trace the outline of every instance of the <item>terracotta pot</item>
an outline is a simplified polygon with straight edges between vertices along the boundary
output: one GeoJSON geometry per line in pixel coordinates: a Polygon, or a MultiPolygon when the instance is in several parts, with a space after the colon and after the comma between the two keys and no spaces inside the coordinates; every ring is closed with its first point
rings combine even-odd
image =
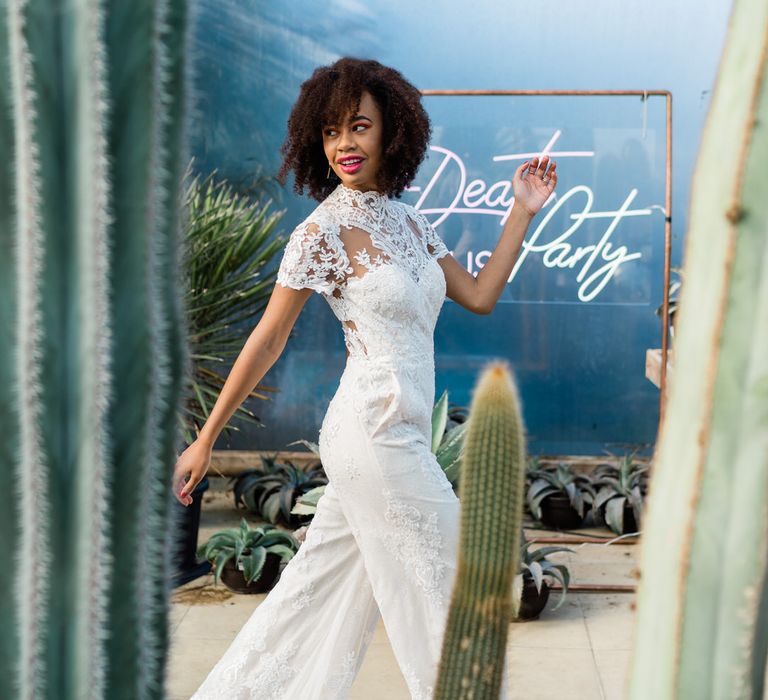
{"type": "Polygon", "coordinates": [[[234,592],[247,594],[268,592],[276,582],[280,573],[280,565],[282,560],[280,556],[269,551],[266,556],[266,560],[260,576],[249,584],[246,584],[244,573],[235,567],[234,558],[227,561],[222,570],[220,580],[226,587],[234,592]]]}

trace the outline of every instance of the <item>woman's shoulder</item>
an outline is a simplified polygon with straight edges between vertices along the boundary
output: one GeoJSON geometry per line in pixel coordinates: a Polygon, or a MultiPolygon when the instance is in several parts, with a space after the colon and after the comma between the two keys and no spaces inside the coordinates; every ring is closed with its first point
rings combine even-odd
{"type": "Polygon", "coordinates": [[[338,230],[338,224],[337,219],[331,207],[327,206],[325,201],[321,202],[300,221],[295,227],[294,232],[300,232],[307,231],[314,234],[334,235],[338,230]]]}

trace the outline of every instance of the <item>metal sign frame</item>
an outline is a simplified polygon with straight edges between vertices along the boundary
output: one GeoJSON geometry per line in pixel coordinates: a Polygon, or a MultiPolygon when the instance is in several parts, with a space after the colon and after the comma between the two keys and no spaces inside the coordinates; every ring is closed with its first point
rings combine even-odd
{"type": "Polygon", "coordinates": [[[493,96],[497,95],[512,96],[641,96],[644,102],[651,96],[664,96],[666,103],[666,133],[664,231],[664,275],[662,315],[661,358],[659,412],[659,433],[663,422],[667,388],[666,383],[668,348],[669,314],[669,298],[671,249],[672,180],[671,176],[672,158],[672,93],[666,90],[494,90],[472,89],[468,90],[454,89],[423,89],[419,92],[424,96],[493,96]]]}

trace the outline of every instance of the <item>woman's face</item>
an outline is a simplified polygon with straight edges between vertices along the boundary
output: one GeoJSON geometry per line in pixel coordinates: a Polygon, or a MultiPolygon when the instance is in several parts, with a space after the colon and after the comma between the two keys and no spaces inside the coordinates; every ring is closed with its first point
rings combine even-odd
{"type": "Polygon", "coordinates": [[[322,127],[324,151],[332,169],[347,187],[364,191],[373,189],[377,190],[377,175],[381,161],[383,127],[381,113],[375,100],[368,91],[364,91],[361,96],[360,104],[356,114],[347,111],[342,124],[326,124],[322,127]]]}

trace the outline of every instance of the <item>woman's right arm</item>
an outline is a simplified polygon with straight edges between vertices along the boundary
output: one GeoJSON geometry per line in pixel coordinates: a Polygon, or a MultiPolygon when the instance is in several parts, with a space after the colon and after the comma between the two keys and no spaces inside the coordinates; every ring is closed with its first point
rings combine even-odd
{"type": "Polygon", "coordinates": [[[192,503],[191,492],[203,478],[209,467],[213,446],[219,434],[236,410],[281,355],[291,331],[304,305],[313,292],[311,288],[295,289],[275,284],[266,308],[260,320],[249,336],[231,369],[211,412],[195,441],[178,457],[173,476],[173,489],[175,497],[185,506],[192,503]]]}

